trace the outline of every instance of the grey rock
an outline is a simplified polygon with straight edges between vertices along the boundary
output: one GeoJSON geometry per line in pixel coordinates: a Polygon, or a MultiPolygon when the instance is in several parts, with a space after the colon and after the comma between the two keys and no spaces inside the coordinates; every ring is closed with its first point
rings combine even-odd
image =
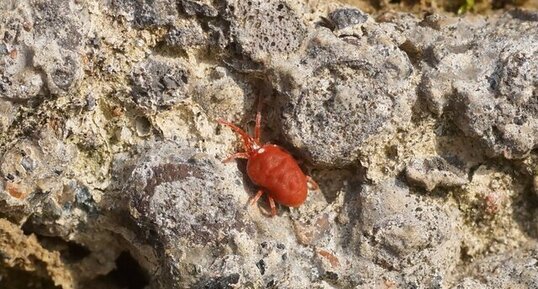
{"type": "Polygon", "coordinates": [[[23,221],[27,217],[46,201],[51,200],[47,198],[61,193],[63,189],[63,182],[62,177],[77,153],[76,149],[72,146],[62,142],[47,131],[43,131],[41,135],[38,139],[21,139],[6,150],[2,157],[2,162],[0,165],[0,175],[3,185],[3,190],[0,191],[0,198],[5,216],[17,222],[23,221]]]}
{"type": "Polygon", "coordinates": [[[206,0],[181,0],[179,2],[184,12],[188,15],[192,16],[196,15],[208,17],[214,17],[218,15],[218,11],[217,10],[210,1],[206,0]]]}
{"type": "Polygon", "coordinates": [[[357,219],[349,225],[354,226],[351,238],[357,257],[364,258],[371,261],[385,270],[398,272],[393,276],[393,281],[400,286],[409,287],[415,284],[428,288],[434,287],[442,279],[444,283],[451,278],[451,273],[455,268],[460,256],[459,242],[460,238],[455,223],[458,218],[454,211],[429,203],[410,193],[405,184],[398,181],[390,180],[381,184],[372,186],[365,185],[355,200],[348,203],[346,210],[352,219],[357,219]]]}
{"type": "Polygon", "coordinates": [[[4,63],[0,62],[0,96],[15,101],[24,101],[37,96],[43,96],[48,92],[54,94],[62,94],[74,88],[83,75],[79,52],[80,48],[83,44],[85,34],[87,30],[82,25],[83,21],[88,21],[84,10],[71,1],[67,1],[63,4],[57,1],[40,0],[31,2],[23,1],[13,1],[11,9],[0,9],[0,32],[4,37],[4,47],[8,47],[10,57],[4,63]],[[64,17],[57,17],[60,13],[64,17]]]}
{"type": "Polygon", "coordinates": [[[96,201],[90,193],[88,187],[74,180],[68,180],[60,191],[56,191],[50,194],[48,198],[42,198],[39,208],[33,212],[40,212],[30,216],[25,222],[25,228],[41,236],[60,237],[67,240],[73,232],[73,228],[77,228],[78,233],[85,233],[89,222],[96,220],[100,213],[100,208],[98,208],[96,201]]]}
{"type": "Polygon", "coordinates": [[[334,11],[329,14],[329,18],[337,29],[341,29],[358,24],[363,23],[368,19],[368,15],[357,9],[353,8],[344,8],[342,9],[338,9],[334,11]]]}
{"type": "Polygon", "coordinates": [[[538,288],[538,271],[535,267],[538,262],[538,248],[536,242],[531,242],[520,248],[516,248],[506,253],[489,256],[474,262],[471,266],[471,275],[475,278],[472,282],[466,277],[461,283],[453,287],[454,288],[538,288]]]}
{"type": "Polygon", "coordinates": [[[134,27],[139,28],[148,28],[165,25],[169,23],[179,15],[176,6],[176,2],[171,0],[137,0],[133,1],[129,0],[114,0],[110,2],[111,8],[124,16],[127,20],[132,22],[134,27]]]}
{"type": "Polygon", "coordinates": [[[185,64],[179,61],[162,57],[151,57],[134,67],[131,75],[131,79],[133,83],[132,96],[136,104],[142,108],[149,110],[155,110],[167,108],[183,100],[188,97],[187,93],[188,91],[190,74],[185,64]]]}
{"type": "Polygon", "coordinates": [[[382,132],[392,131],[410,120],[411,110],[415,97],[410,91],[413,74],[413,68],[406,54],[396,48],[397,44],[386,40],[386,32],[372,26],[366,26],[369,35],[347,41],[337,37],[325,29],[320,29],[308,40],[307,49],[295,60],[284,63],[275,70],[279,75],[283,97],[281,101],[282,111],[280,115],[284,134],[295,147],[301,148],[315,164],[345,165],[356,161],[360,153],[360,148],[370,138],[382,132]]]}
{"type": "Polygon", "coordinates": [[[77,7],[76,3],[72,1],[67,1],[63,3],[56,1],[42,0],[31,2],[33,27],[37,36],[38,40],[53,39],[57,41],[60,47],[70,50],[74,50],[81,46],[84,38],[82,26],[82,20],[87,20],[81,17],[81,7],[77,7]],[[65,17],[58,17],[59,13],[65,17]]]}
{"type": "Polygon", "coordinates": [[[225,173],[222,166],[209,156],[197,153],[191,149],[183,148],[173,143],[164,143],[155,145],[135,159],[117,162],[117,178],[126,186],[123,190],[124,197],[128,203],[128,213],[137,225],[137,241],[151,244],[159,258],[156,262],[159,267],[155,280],[163,288],[179,288],[190,287],[196,280],[205,277],[214,279],[206,284],[218,283],[226,281],[217,277],[221,271],[213,272],[211,266],[225,256],[216,253],[228,251],[233,259],[233,243],[238,234],[247,234],[253,239],[256,235],[252,222],[246,218],[245,211],[232,192],[241,189],[235,183],[239,183],[239,176],[225,173]]]}
{"type": "Polygon", "coordinates": [[[186,49],[192,47],[200,46],[208,43],[208,39],[199,23],[194,21],[190,21],[185,23],[183,22],[176,25],[171,28],[168,32],[165,39],[166,44],[173,47],[177,47],[182,49],[186,49]]]}
{"type": "Polygon", "coordinates": [[[538,51],[535,44],[538,40],[538,22],[529,21],[522,25],[519,19],[507,15],[498,21],[490,22],[479,21],[470,23],[440,18],[436,23],[439,31],[426,27],[419,27],[409,32],[409,41],[422,52],[424,68],[422,89],[432,111],[438,114],[449,111],[455,114],[454,120],[464,133],[481,141],[491,156],[503,156],[507,158],[521,158],[538,145],[538,122],[536,118],[538,114],[536,91],[538,84],[538,51]],[[522,39],[519,35],[529,35],[522,39]]]}
{"type": "Polygon", "coordinates": [[[406,168],[406,176],[409,181],[417,184],[425,188],[426,190],[431,191],[437,187],[441,187],[462,186],[469,182],[464,172],[453,165],[443,158],[438,156],[433,156],[435,157],[415,159],[408,164],[406,168]]]}
{"type": "Polygon", "coordinates": [[[226,10],[228,15],[224,16],[231,22],[229,35],[237,45],[240,53],[247,56],[256,61],[263,61],[276,56],[289,54],[298,50],[306,36],[307,30],[299,16],[299,11],[296,11],[296,2],[288,1],[269,1],[257,0],[249,1],[233,0],[227,2],[226,10]]]}

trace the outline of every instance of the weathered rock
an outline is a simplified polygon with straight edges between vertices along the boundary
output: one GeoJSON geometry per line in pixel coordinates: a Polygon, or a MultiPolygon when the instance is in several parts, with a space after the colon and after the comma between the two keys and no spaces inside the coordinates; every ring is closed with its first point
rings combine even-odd
{"type": "Polygon", "coordinates": [[[344,8],[342,9],[338,9],[334,11],[329,14],[329,18],[332,22],[336,29],[341,29],[358,24],[363,23],[368,20],[368,15],[361,11],[357,9],[351,8],[344,8]]]}
{"type": "Polygon", "coordinates": [[[456,197],[465,220],[467,220],[462,228],[465,237],[462,241],[462,245],[465,249],[465,255],[472,257],[478,256],[483,252],[501,252],[517,247],[526,240],[525,235],[533,228],[528,225],[522,227],[513,225],[514,219],[527,219],[532,220],[533,209],[524,201],[526,193],[525,183],[521,181],[519,176],[511,174],[511,170],[507,168],[501,170],[497,168],[483,165],[475,169],[470,182],[457,191],[456,197]]]}
{"type": "Polygon", "coordinates": [[[181,7],[186,14],[192,16],[196,15],[208,17],[214,17],[218,15],[218,11],[217,10],[210,1],[206,0],[181,0],[180,3],[181,7]]]}
{"type": "Polygon", "coordinates": [[[218,252],[228,252],[233,255],[233,239],[245,234],[254,238],[256,233],[252,223],[246,218],[246,214],[233,192],[240,189],[238,174],[225,173],[222,166],[213,159],[189,149],[182,148],[173,143],[158,144],[144,153],[139,158],[122,163],[119,159],[117,164],[122,164],[118,169],[120,182],[126,185],[123,192],[128,203],[130,216],[137,225],[137,240],[152,244],[158,259],[152,261],[159,264],[159,272],[155,279],[162,288],[178,288],[189,287],[199,278],[206,277],[215,278],[220,276],[220,270],[212,271],[210,266],[222,258],[218,252]]]}
{"type": "Polygon", "coordinates": [[[326,29],[321,28],[308,40],[306,50],[296,58],[278,66],[276,71],[281,79],[281,92],[285,97],[281,100],[283,132],[293,145],[305,151],[313,162],[317,164],[345,165],[356,161],[360,153],[360,148],[371,138],[382,132],[393,131],[409,121],[414,97],[410,92],[413,69],[406,54],[396,48],[397,44],[388,39],[389,35],[381,29],[365,24],[362,28],[367,29],[369,34],[348,39],[340,39],[326,29]]]}
{"type": "Polygon", "coordinates": [[[75,278],[63,269],[63,263],[58,252],[52,252],[42,247],[35,235],[26,236],[22,230],[12,223],[4,219],[0,219],[0,247],[2,251],[3,258],[0,264],[4,266],[14,267],[20,270],[31,271],[42,277],[49,277],[53,280],[53,284],[68,289],[74,288],[75,278]]]}
{"type": "Polygon", "coordinates": [[[134,101],[142,108],[149,110],[156,110],[166,108],[178,103],[188,97],[189,82],[190,74],[185,64],[179,61],[162,57],[151,57],[134,68],[131,77],[133,83],[132,96],[134,101]]]}
{"type": "Polygon", "coordinates": [[[423,187],[427,190],[430,191],[437,187],[441,187],[460,186],[469,183],[465,175],[461,170],[447,162],[444,158],[438,157],[430,157],[432,158],[416,159],[412,160],[406,167],[406,176],[409,181],[417,184],[423,187]]]}
{"type": "Polygon", "coordinates": [[[473,288],[534,288],[538,287],[538,270],[534,267],[538,262],[538,248],[536,242],[532,242],[520,248],[509,251],[503,254],[489,256],[474,262],[471,266],[471,274],[475,279],[465,279],[459,284],[452,288],[468,289],[473,288]]]}
{"type": "Polygon", "coordinates": [[[460,256],[460,238],[455,223],[458,218],[454,211],[431,204],[410,193],[405,184],[397,181],[389,181],[375,186],[364,186],[355,199],[349,202],[346,207],[353,229],[350,239],[354,241],[346,246],[354,246],[355,253],[358,257],[370,260],[385,271],[396,271],[391,280],[400,287],[418,286],[433,287],[441,280],[443,284],[450,280],[452,271],[455,267],[460,256]]]}
{"type": "Polygon", "coordinates": [[[208,37],[204,32],[202,28],[198,22],[192,21],[181,21],[183,22],[176,23],[168,32],[165,39],[166,44],[172,47],[176,47],[181,49],[185,49],[199,46],[210,43],[208,37]]]}
{"type": "Polygon", "coordinates": [[[354,8],[334,3],[292,0],[250,1],[170,0],[100,1],[0,0],[0,244],[0,281],[17,279],[29,286],[34,278],[3,278],[17,269],[45,280],[42,287],[58,284],[64,288],[366,288],[481,288],[536,287],[534,245],[522,247],[536,236],[536,195],[530,193],[538,166],[536,151],[537,12],[519,10],[487,17],[448,17],[432,14],[419,19],[411,14],[388,12],[375,18],[354,8]],[[225,165],[219,162],[241,145],[232,130],[224,130],[214,122],[221,117],[251,131],[258,98],[263,102],[262,139],[278,143],[293,153],[302,168],[320,184],[320,191],[311,190],[305,203],[298,208],[278,207],[279,215],[270,219],[265,199],[250,207],[247,200],[258,190],[245,173],[244,160],[225,165]]]}
{"type": "Polygon", "coordinates": [[[15,109],[15,107],[11,102],[2,100],[0,98],[0,133],[6,132],[12,123],[14,119],[15,109]]]}
{"type": "Polygon", "coordinates": [[[155,1],[147,0],[138,0],[134,1],[126,0],[115,0],[110,2],[111,8],[117,11],[129,21],[132,22],[134,27],[139,28],[146,28],[165,25],[169,23],[178,16],[178,13],[175,1],[167,0],[159,0],[155,1]]]}
{"type": "Polygon", "coordinates": [[[307,30],[300,18],[300,6],[297,2],[284,0],[272,1],[255,0],[251,1],[232,0],[227,3],[226,11],[230,14],[225,17],[231,22],[230,29],[230,37],[237,43],[240,53],[251,58],[255,61],[269,62],[277,57],[286,58],[288,54],[297,51],[302,44],[307,32],[307,30]]]}
{"type": "Polygon", "coordinates": [[[62,191],[63,182],[62,178],[68,168],[70,163],[76,155],[76,150],[71,146],[62,142],[53,135],[51,131],[43,131],[38,140],[22,139],[13,145],[3,154],[0,166],[0,177],[2,178],[3,188],[0,194],[3,210],[10,219],[19,222],[23,220],[33,213],[42,202],[46,201],[48,196],[58,194],[62,191]]]}
{"type": "Polygon", "coordinates": [[[441,18],[409,31],[408,41],[423,57],[424,72],[421,88],[432,111],[438,114],[448,111],[453,113],[455,122],[466,135],[479,139],[488,150],[490,155],[496,156],[501,155],[507,158],[521,158],[538,145],[536,137],[538,133],[538,102],[535,89],[538,85],[538,49],[535,44],[538,40],[538,22],[534,21],[524,22],[507,14],[504,18],[494,22],[478,21],[471,23],[441,18]],[[519,35],[529,35],[523,38],[519,35]]]}
{"type": "Polygon", "coordinates": [[[24,101],[37,96],[44,96],[47,92],[58,95],[72,90],[83,76],[81,60],[79,54],[86,31],[81,23],[88,21],[84,10],[71,1],[65,2],[65,6],[55,1],[42,0],[33,2],[21,1],[7,1],[4,5],[5,9],[0,9],[1,22],[0,27],[0,34],[4,35],[3,43],[8,57],[3,54],[4,63],[0,61],[0,97],[18,101],[24,101]],[[64,17],[56,17],[61,13],[64,17]]]}
{"type": "Polygon", "coordinates": [[[198,82],[196,86],[193,90],[192,97],[194,101],[204,109],[210,119],[228,119],[226,120],[241,119],[244,115],[244,109],[250,107],[254,107],[254,100],[248,97],[252,92],[249,86],[245,83],[234,78],[232,73],[223,67],[215,67],[209,74],[206,81],[202,82],[198,82]]]}

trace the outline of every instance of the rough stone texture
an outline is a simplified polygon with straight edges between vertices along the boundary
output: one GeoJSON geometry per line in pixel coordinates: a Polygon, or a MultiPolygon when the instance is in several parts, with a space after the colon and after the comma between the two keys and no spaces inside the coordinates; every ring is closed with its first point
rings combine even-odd
{"type": "Polygon", "coordinates": [[[306,28],[300,18],[300,4],[293,1],[269,1],[257,0],[249,1],[233,0],[228,2],[225,10],[228,15],[224,16],[231,22],[229,35],[237,45],[239,52],[251,58],[255,61],[264,61],[268,58],[272,59],[285,58],[287,54],[297,51],[302,44],[307,32],[306,28]]]}
{"type": "Polygon", "coordinates": [[[19,288],[21,279],[40,288],[56,285],[62,288],[483,288],[537,287],[536,267],[538,144],[538,17],[536,12],[517,10],[484,17],[455,18],[433,14],[420,18],[406,13],[386,13],[376,16],[335,3],[291,0],[271,1],[144,0],[82,1],[0,1],[0,255],[0,287],[19,288]],[[258,189],[247,179],[244,160],[222,165],[221,160],[241,147],[232,131],[217,124],[216,119],[227,119],[252,132],[257,100],[263,102],[262,139],[281,145],[297,158],[302,169],[319,183],[320,190],[311,190],[305,203],[297,208],[278,207],[279,214],[272,219],[264,197],[254,207],[247,204],[258,189]],[[23,279],[13,272],[25,272],[23,279]]]}
{"type": "MultiPolygon", "coordinates": [[[[458,216],[454,210],[449,210],[423,200],[417,196],[411,195],[407,186],[399,181],[390,180],[375,186],[364,186],[355,198],[347,203],[345,209],[352,225],[351,230],[348,234],[349,244],[357,246],[354,250],[356,257],[371,260],[383,269],[382,275],[393,282],[395,286],[406,288],[416,286],[427,288],[435,287],[448,281],[460,255],[460,238],[456,225],[458,216]]],[[[372,287],[377,280],[363,277],[368,285],[372,287]]]]}
{"type": "Polygon", "coordinates": [[[14,221],[21,222],[34,212],[38,211],[38,206],[50,201],[49,196],[59,194],[65,189],[63,185],[65,176],[68,172],[70,162],[76,157],[76,152],[72,145],[61,142],[54,136],[52,131],[45,130],[34,140],[23,138],[11,145],[2,156],[2,163],[0,167],[0,173],[3,190],[0,194],[0,198],[2,205],[2,211],[14,221]]]}
{"type": "MultiPolygon", "coordinates": [[[[244,235],[256,238],[253,222],[246,217],[246,212],[237,198],[233,194],[233,190],[240,190],[240,175],[236,173],[225,173],[224,168],[215,159],[188,149],[184,149],[173,143],[157,144],[137,159],[117,159],[118,182],[125,185],[121,192],[128,205],[127,210],[138,227],[137,238],[156,245],[155,252],[156,258],[151,261],[156,263],[163,278],[159,282],[162,289],[174,284],[175,288],[190,287],[197,278],[219,278],[210,268],[214,262],[226,262],[221,258],[233,260],[233,248],[234,238],[244,235]],[[193,263],[186,260],[195,260],[201,256],[208,256],[193,263]],[[227,252],[229,256],[220,256],[219,252],[227,252]]],[[[243,277],[252,279],[241,272],[243,277]]],[[[236,277],[235,283],[239,281],[236,277]]]]}
{"type": "Polygon", "coordinates": [[[169,107],[183,100],[187,97],[189,80],[190,75],[185,66],[180,63],[174,63],[174,59],[160,58],[149,58],[133,69],[132,76],[133,87],[132,92],[133,100],[139,106],[145,109],[152,110],[169,107]]]}
{"type": "Polygon", "coordinates": [[[413,54],[421,54],[421,61],[424,68],[421,90],[432,112],[439,114],[446,112],[453,112],[455,122],[466,135],[478,139],[487,147],[489,154],[495,156],[502,155],[507,158],[521,158],[538,145],[538,104],[537,100],[538,74],[538,49],[535,44],[538,40],[535,21],[527,21],[521,24],[521,14],[515,13],[494,22],[479,20],[469,23],[441,17],[427,19],[415,28],[410,30],[407,45],[413,48],[413,54]]]}
{"type": "Polygon", "coordinates": [[[437,187],[461,186],[467,183],[468,181],[466,177],[461,170],[451,164],[446,160],[435,155],[434,157],[421,159],[414,159],[406,166],[406,176],[409,181],[417,184],[425,188],[426,190],[431,191],[437,187]]]}
{"type": "Polygon", "coordinates": [[[61,286],[61,288],[74,288],[74,276],[68,271],[64,270],[59,252],[50,251],[42,247],[35,235],[26,236],[20,228],[14,224],[4,219],[0,219],[0,247],[2,250],[3,261],[7,266],[26,271],[34,272],[39,276],[46,276],[51,278],[56,286],[61,286]]]}
{"type": "Polygon", "coordinates": [[[486,257],[480,260],[475,261],[470,267],[470,271],[473,278],[467,278],[453,288],[463,289],[474,288],[534,288],[538,287],[538,271],[534,268],[538,261],[537,242],[532,242],[523,246],[522,248],[509,251],[505,253],[486,257]]]}
{"type": "Polygon", "coordinates": [[[393,131],[399,126],[410,122],[411,108],[414,98],[410,86],[413,69],[405,53],[395,48],[397,44],[391,41],[382,27],[374,27],[364,24],[369,37],[363,40],[359,38],[343,39],[325,29],[316,31],[306,44],[307,49],[293,60],[289,60],[277,68],[282,73],[282,94],[287,97],[282,99],[281,116],[285,135],[295,147],[303,148],[314,163],[340,165],[346,165],[358,158],[360,148],[369,139],[386,130],[393,131]],[[380,53],[385,54],[384,58],[374,57],[380,53]],[[391,86],[383,85],[390,82],[391,86]]]}
{"type": "Polygon", "coordinates": [[[40,95],[64,93],[75,87],[82,76],[81,60],[79,53],[84,40],[86,30],[81,23],[88,23],[85,11],[73,3],[66,2],[67,5],[61,5],[59,1],[3,1],[1,8],[2,18],[2,28],[0,32],[3,37],[2,45],[5,56],[0,67],[1,78],[0,83],[0,88],[3,98],[26,101],[40,95]]]}

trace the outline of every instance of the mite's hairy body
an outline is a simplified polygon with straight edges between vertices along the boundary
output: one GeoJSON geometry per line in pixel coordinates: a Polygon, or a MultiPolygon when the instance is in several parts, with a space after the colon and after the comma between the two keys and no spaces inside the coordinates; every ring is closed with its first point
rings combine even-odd
{"type": "Polygon", "coordinates": [[[247,173],[251,180],[261,188],[251,202],[252,205],[261,197],[264,191],[268,194],[268,198],[271,209],[272,216],[276,215],[276,210],[275,201],[283,205],[294,207],[298,207],[306,200],[308,189],[308,182],[313,184],[317,189],[317,184],[309,177],[304,174],[294,158],[286,151],[277,145],[271,144],[260,145],[261,101],[258,107],[256,118],[255,134],[254,139],[240,128],[231,123],[221,120],[217,121],[221,124],[228,126],[235,132],[241,136],[245,151],[236,153],[223,161],[227,162],[237,158],[247,159],[247,173]]]}
{"type": "Polygon", "coordinates": [[[306,200],[308,188],[307,185],[307,178],[302,171],[293,157],[287,152],[281,148],[275,145],[265,145],[248,159],[247,168],[247,173],[252,181],[256,184],[264,188],[271,197],[281,204],[292,207],[296,207],[302,204],[306,200]]]}

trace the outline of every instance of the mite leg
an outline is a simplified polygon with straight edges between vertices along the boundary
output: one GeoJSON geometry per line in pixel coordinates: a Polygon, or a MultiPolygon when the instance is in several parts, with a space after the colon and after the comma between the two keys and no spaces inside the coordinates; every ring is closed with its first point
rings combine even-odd
{"type": "Polygon", "coordinates": [[[251,137],[244,131],[240,128],[233,124],[225,121],[221,119],[220,118],[217,122],[222,125],[228,126],[229,127],[236,133],[240,135],[243,141],[243,144],[246,151],[250,151],[252,147],[252,143],[253,141],[251,137]]]}
{"type": "Polygon", "coordinates": [[[307,176],[307,182],[311,184],[314,190],[319,190],[319,185],[309,176],[307,176]]]}
{"type": "Polygon", "coordinates": [[[260,189],[255,196],[251,199],[250,204],[250,205],[254,205],[259,199],[263,194],[263,190],[260,189]]]}
{"type": "Polygon", "coordinates": [[[271,216],[274,217],[277,213],[275,204],[274,199],[269,196],[268,198],[270,207],[271,209],[271,216]]]}
{"type": "Polygon", "coordinates": [[[249,158],[248,153],[244,152],[238,152],[240,153],[235,153],[229,156],[229,157],[222,161],[223,163],[227,163],[235,159],[247,159],[249,158]]]}
{"type": "Polygon", "coordinates": [[[260,96],[258,99],[257,112],[256,116],[255,133],[255,139],[256,143],[260,144],[260,137],[261,119],[261,112],[263,104],[262,99],[260,96]]]}

